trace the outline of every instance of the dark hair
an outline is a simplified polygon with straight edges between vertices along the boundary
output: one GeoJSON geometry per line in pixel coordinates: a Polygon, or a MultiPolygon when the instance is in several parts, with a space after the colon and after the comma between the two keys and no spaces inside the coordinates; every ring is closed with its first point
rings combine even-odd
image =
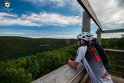
{"type": "Polygon", "coordinates": [[[91,42],[89,41],[84,40],[85,44],[85,45],[90,46],[91,44],[91,42]]]}

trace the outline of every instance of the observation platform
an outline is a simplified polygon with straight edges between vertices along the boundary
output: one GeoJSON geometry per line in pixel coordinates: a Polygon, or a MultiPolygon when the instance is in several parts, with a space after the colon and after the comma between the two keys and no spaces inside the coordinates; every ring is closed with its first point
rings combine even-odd
{"type": "MultiPolygon", "coordinates": [[[[78,69],[74,69],[70,68],[71,67],[67,64],[63,66],[45,75],[44,76],[37,79],[31,82],[32,83],[91,83],[90,79],[85,69],[82,64],[79,64],[77,68],[78,69]]],[[[124,51],[120,50],[122,51],[118,50],[106,50],[106,52],[108,55],[111,54],[114,56],[118,56],[118,57],[122,55],[123,57],[124,55],[124,51]]],[[[124,79],[122,78],[117,77],[113,76],[112,75],[112,79],[114,83],[124,83],[124,79]]]]}

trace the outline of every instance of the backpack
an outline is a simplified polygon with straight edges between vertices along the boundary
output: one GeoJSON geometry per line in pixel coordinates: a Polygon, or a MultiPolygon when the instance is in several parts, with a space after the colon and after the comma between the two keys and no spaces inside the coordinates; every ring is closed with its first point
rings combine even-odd
{"type": "Polygon", "coordinates": [[[96,40],[92,40],[91,46],[92,44],[96,49],[99,55],[104,66],[107,71],[110,69],[110,64],[108,58],[108,57],[105,52],[103,48],[100,46],[96,40]]]}

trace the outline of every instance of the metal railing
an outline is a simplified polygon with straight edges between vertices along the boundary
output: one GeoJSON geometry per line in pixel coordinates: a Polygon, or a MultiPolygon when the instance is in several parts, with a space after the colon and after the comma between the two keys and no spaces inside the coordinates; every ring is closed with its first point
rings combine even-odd
{"type": "Polygon", "coordinates": [[[124,78],[124,50],[117,50],[105,49],[106,52],[109,58],[111,68],[110,66],[110,72],[111,74],[119,77],[124,78]]]}
{"type": "MultiPolygon", "coordinates": [[[[91,83],[90,79],[85,69],[82,64],[78,65],[77,69],[74,69],[70,68],[68,64],[65,65],[55,70],[40,78],[36,80],[35,80],[32,82],[30,83],[91,83]]],[[[124,50],[111,50],[105,49],[106,52],[108,56],[110,61],[114,61],[114,60],[118,58],[116,57],[121,57],[119,56],[123,57],[122,59],[124,59],[124,55],[124,50]]],[[[124,80],[119,78],[115,77],[112,76],[113,81],[117,82],[120,81],[123,83],[124,83],[124,80]]],[[[117,71],[112,69],[110,69],[110,73],[114,73],[118,75],[119,77],[120,73],[117,73],[121,70],[117,71]]],[[[121,74],[121,76],[124,72],[123,72],[124,70],[124,68],[121,74]]],[[[119,63],[123,65],[124,63],[121,62],[119,63]]],[[[111,63],[111,65],[113,69],[113,65],[111,63]]],[[[119,65],[118,63],[117,67],[119,65]]],[[[121,61],[120,59],[119,61],[121,61]]]]}

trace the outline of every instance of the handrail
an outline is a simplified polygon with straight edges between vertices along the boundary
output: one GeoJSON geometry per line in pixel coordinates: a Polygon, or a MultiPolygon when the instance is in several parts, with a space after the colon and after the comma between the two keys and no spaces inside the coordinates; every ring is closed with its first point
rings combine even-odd
{"type": "Polygon", "coordinates": [[[67,83],[74,83],[72,82],[76,83],[73,81],[79,76],[81,75],[79,74],[83,74],[82,73],[84,69],[85,68],[82,68],[70,81],[67,83]]]}
{"type": "Polygon", "coordinates": [[[124,50],[120,50],[114,49],[106,49],[104,50],[114,52],[123,53],[124,51],[124,50]]]}
{"type": "Polygon", "coordinates": [[[77,68],[78,69],[74,69],[70,68],[71,67],[67,64],[51,72],[46,75],[35,80],[30,83],[78,83],[82,77],[83,69],[84,69],[83,65],[79,64],[77,68]]]}
{"type": "Polygon", "coordinates": [[[88,0],[77,0],[79,3],[84,9],[91,17],[93,20],[97,25],[102,32],[103,27],[97,17],[95,13],[88,0]]]}
{"type": "Polygon", "coordinates": [[[120,32],[124,32],[124,29],[115,29],[113,30],[104,30],[100,33],[115,33],[120,32]]]}
{"type": "MultiPolygon", "coordinates": [[[[87,74],[83,65],[81,64],[78,65],[77,69],[75,69],[69,68],[71,67],[67,64],[51,72],[46,75],[44,75],[44,76],[37,79],[31,82],[32,83],[83,83],[90,80],[89,79],[89,78],[87,74]]],[[[113,52],[118,53],[116,52],[120,53],[124,53],[124,51],[122,50],[114,50],[108,49],[110,50],[106,49],[105,50],[108,54],[108,52],[112,52],[115,53],[113,52]]],[[[115,81],[120,81],[118,80],[117,79],[117,78],[112,76],[112,79],[115,81]]],[[[123,79],[122,81],[124,81],[123,79]]]]}
{"type": "MultiPolygon", "coordinates": [[[[116,74],[117,76],[122,77],[124,78],[123,69],[124,71],[123,63],[124,65],[124,50],[117,50],[109,49],[105,49],[106,53],[108,56],[110,63],[111,68],[110,68],[109,72],[112,74],[116,74]]],[[[124,83],[124,81],[122,82],[124,83]]]]}
{"type": "Polygon", "coordinates": [[[110,53],[111,55],[115,55],[124,56],[124,50],[117,50],[109,49],[105,49],[106,52],[109,57],[110,53]]]}

